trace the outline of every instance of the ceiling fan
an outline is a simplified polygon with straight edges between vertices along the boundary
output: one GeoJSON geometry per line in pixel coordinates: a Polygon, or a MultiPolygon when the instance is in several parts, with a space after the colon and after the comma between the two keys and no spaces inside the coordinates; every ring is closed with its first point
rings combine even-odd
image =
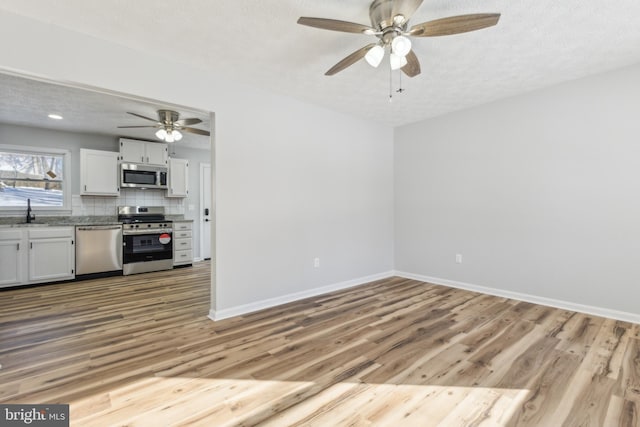
{"type": "Polygon", "coordinates": [[[150,118],[130,111],[126,113],[155,123],[154,125],[138,126],[118,126],[118,128],[156,128],[159,130],[154,134],[160,139],[167,142],[178,141],[182,139],[182,135],[180,131],[191,133],[199,135],[209,136],[211,132],[188,126],[199,124],[203,121],[198,118],[191,118],[179,119],[179,113],[175,111],[162,109],[157,111],[158,115],[158,119],[150,118]]]}
{"type": "Polygon", "coordinates": [[[352,33],[359,33],[376,36],[379,40],[375,43],[371,43],[347,56],[327,71],[325,75],[331,76],[352,65],[364,57],[372,67],[377,67],[381,62],[388,47],[389,52],[391,70],[401,69],[408,77],[413,77],[421,73],[419,61],[412,49],[410,37],[431,37],[457,34],[481,29],[496,25],[500,17],[500,13],[489,13],[462,15],[444,18],[409,26],[409,20],[421,5],[424,0],[374,0],[370,6],[369,11],[371,26],[339,20],[320,18],[302,17],[297,20],[298,24],[329,30],[352,33]]]}

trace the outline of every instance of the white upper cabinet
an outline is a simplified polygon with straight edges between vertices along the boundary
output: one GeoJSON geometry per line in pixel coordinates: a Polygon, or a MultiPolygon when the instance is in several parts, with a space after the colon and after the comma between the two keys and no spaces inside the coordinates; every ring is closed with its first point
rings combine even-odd
{"type": "Polygon", "coordinates": [[[108,196],[117,196],[119,195],[118,152],[112,152],[84,149],[80,149],[80,194],[85,195],[108,196]]]}
{"type": "Polygon", "coordinates": [[[168,159],[168,145],[163,143],[147,143],[146,148],[146,159],[148,164],[159,165],[166,166],[168,159]]]}
{"type": "Polygon", "coordinates": [[[188,197],[188,160],[171,158],[169,160],[169,184],[167,193],[167,197],[188,197]]]}
{"type": "Polygon", "coordinates": [[[155,165],[166,166],[168,162],[168,145],[165,143],[160,143],[127,139],[122,137],[120,140],[120,154],[122,162],[141,163],[155,165]]]}

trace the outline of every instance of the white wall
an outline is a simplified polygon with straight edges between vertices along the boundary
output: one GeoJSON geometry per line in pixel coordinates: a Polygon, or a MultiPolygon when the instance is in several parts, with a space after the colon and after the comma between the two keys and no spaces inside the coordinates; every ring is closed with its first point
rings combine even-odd
{"type": "Polygon", "coordinates": [[[202,255],[200,249],[200,232],[201,225],[199,216],[201,211],[200,200],[200,163],[206,163],[211,164],[211,154],[210,150],[193,149],[173,146],[170,150],[171,157],[189,160],[189,172],[188,177],[189,193],[186,198],[176,198],[168,199],[181,210],[185,218],[193,220],[193,253],[197,259],[201,259],[202,255]]]}
{"type": "Polygon", "coordinates": [[[395,130],[395,252],[395,266],[399,271],[638,314],[640,292],[640,65],[584,79],[400,128],[395,130]],[[455,254],[463,254],[463,264],[455,264],[455,254]]]}
{"type": "Polygon", "coordinates": [[[0,66],[46,76],[115,90],[215,112],[216,166],[215,193],[217,209],[217,281],[215,309],[223,310],[289,294],[298,293],[391,270],[393,266],[393,137],[391,129],[218,78],[212,71],[203,71],[174,63],[168,58],[160,58],[5,12],[0,12],[0,37],[12,41],[12,47],[3,53],[0,66]],[[321,267],[313,270],[312,263],[315,256],[321,257],[321,267]]]}

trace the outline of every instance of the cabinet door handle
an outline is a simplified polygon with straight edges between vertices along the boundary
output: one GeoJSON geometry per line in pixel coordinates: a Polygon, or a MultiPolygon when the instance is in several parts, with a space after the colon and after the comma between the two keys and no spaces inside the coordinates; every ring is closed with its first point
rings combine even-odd
{"type": "Polygon", "coordinates": [[[147,163],[149,163],[149,156],[147,156],[147,163]]]}
{"type": "Polygon", "coordinates": [[[87,191],[87,185],[84,185],[84,190],[87,191]]]}
{"type": "Polygon", "coordinates": [[[33,249],[33,244],[34,243],[30,242],[30,249],[33,249]]]}
{"type": "Polygon", "coordinates": [[[141,156],[141,162],[144,163],[144,156],[141,156]]]}
{"type": "Polygon", "coordinates": [[[20,249],[20,243],[17,243],[17,251],[21,250],[20,249]]]}

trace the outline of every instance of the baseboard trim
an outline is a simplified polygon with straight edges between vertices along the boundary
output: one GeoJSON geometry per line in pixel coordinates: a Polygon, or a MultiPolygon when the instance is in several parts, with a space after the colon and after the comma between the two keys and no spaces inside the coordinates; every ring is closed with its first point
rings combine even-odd
{"type": "Polygon", "coordinates": [[[456,288],[527,302],[567,310],[634,323],[640,324],[640,314],[626,312],[600,307],[586,305],[544,297],[477,285],[445,279],[399,271],[395,271],[395,276],[456,288]]]}
{"type": "Polygon", "coordinates": [[[350,280],[316,288],[267,299],[220,310],[210,310],[208,317],[215,321],[242,315],[288,303],[306,298],[324,294],[357,286],[378,280],[384,279],[394,276],[394,271],[389,271],[381,273],[350,280]]]}

